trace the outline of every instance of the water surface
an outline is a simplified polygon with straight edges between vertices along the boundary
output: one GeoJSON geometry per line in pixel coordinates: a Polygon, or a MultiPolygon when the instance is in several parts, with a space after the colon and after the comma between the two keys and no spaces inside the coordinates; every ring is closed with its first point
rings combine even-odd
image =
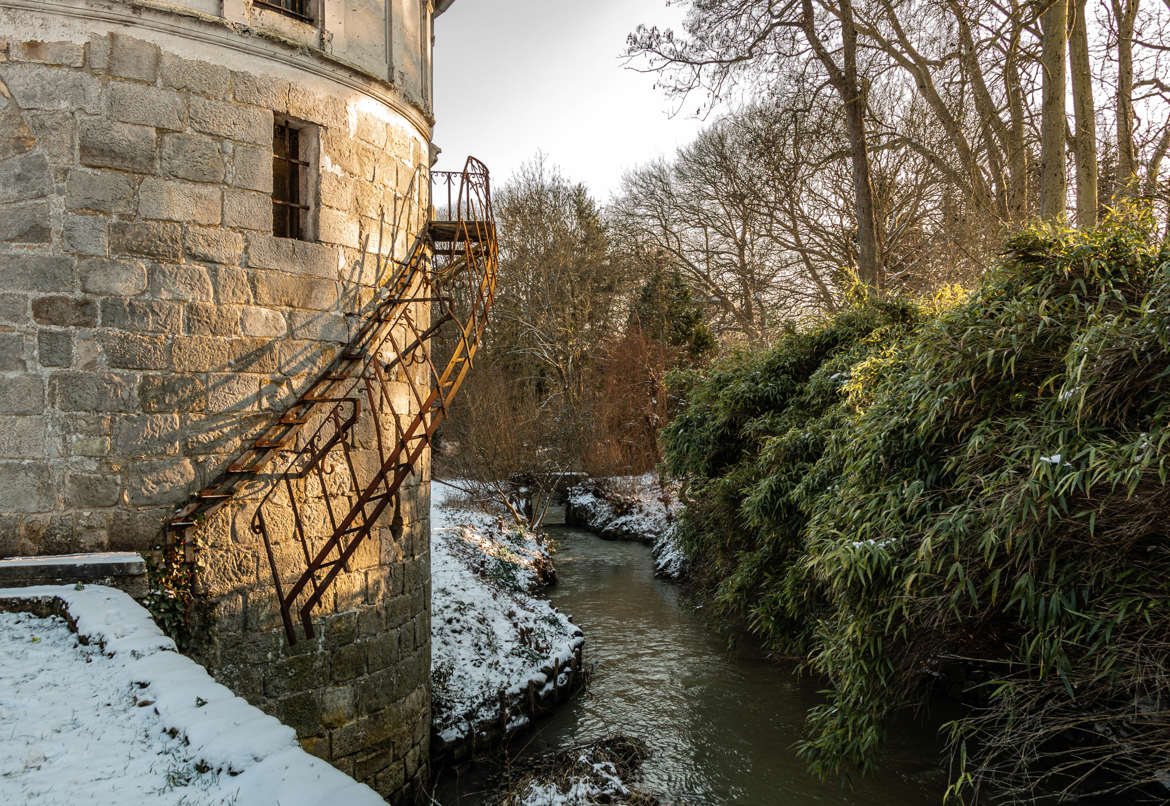
{"type": "Polygon", "coordinates": [[[652,754],[643,767],[642,787],[671,804],[814,804],[862,806],[938,806],[945,784],[935,762],[939,749],[933,730],[913,723],[897,727],[891,756],[882,773],[861,780],[853,791],[807,777],[792,745],[801,735],[805,709],[817,701],[815,683],[796,681],[787,670],[746,650],[728,651],[726,638],[717,633],[675,584],[653,578],[653,561],[647,548],[639,544],[606,541],[580,529],[554,528],[558,583],[548,591],[550,599],[585,631],[586,661],[596,665],[590,689],[538,724],[535,733],[514,742],[512,751],[526,755],[566,748],[618,732],[637,737],[648,743],[652,754]]]}

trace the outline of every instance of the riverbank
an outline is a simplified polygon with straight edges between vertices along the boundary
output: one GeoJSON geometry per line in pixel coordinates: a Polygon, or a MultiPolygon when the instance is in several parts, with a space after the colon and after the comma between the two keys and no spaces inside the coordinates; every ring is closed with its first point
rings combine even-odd
{"type": "Polygon", "coordinates": [[[570,489],[568,494],[567,523],[591,530],[605,539],[632,540],[650,545],[656,562],[655,575],[670,579],[682,579],[688,571],[687,560],[677,540],[677,517],[682,508],[677,485],[663,480],[658,474],[648,473],[643,475],[591,479],[570,489]]]}
{"type": "Polygon", "coordinates": [[[546,712],[570,695],[584,679],[581,657],[584,635],[567,617],[538,594],[555,576],[550,547],[545,537],[519,525],[502,510],[474,503],[456,488],[438,481],[432,485],[431,516],[432,538],[432,757],[459,760],[529,726],[533,717],[546,712]]]}

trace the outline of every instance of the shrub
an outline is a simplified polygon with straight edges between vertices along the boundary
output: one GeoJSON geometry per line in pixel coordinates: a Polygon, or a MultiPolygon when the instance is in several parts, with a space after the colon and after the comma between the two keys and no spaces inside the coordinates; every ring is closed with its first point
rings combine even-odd
{"type": "Polygon", "coordinates": [[[802,751],[822,774],[849,762],[870,766],[882,741],[882,722],[891,709],[920,703],[938,681],[974,672],[976,709],[950,726],[958,765],[954,794],[977,794],[984,783],[1026,799],[1038,792],[1135,789],[1152,784],[1170,767],[1170,692],[1165,673],[1170,637],[1170,553],[1163,521],[1170,499],[1166,478],[1165,424],[1170,400],[1170,263],[1143,216],[1131,214],[1090,233],[1034,228],[1013,239],[1002,265],[970,301],[924,324],[871,375],[871,389],[850,389],[855,413],[827,445],[817,473],[825,483],[811,501],[804,568],[830,605],[817,628],[810,662],[832,682],[830,700],[810,714],[811,736],[802,751]]]}
{"type": "Polygon", "coordinates": [[[687,406],[666,431],[664,447],[671,470],[689,480],[684,547],[727,614],[741,617],[774,648],[800,652],[829,685],[826,703],[810,711],[808,737],[799,750],[821,776],[872,768],[884,743],[885,719],[896,709],[921,705],[940,685],[959,692],[970,707],[948,729],[955,762],[951,796],[977,801],[990,785],[998,796],[1030,801],[1036,794],[1126,792],[1131,801],[1165,799],[1170,753],[1170,543],[1164,523],[1170,504],[1165,427],[1170,408],[1170,252],[1155,239],[1149,217],[1131,211],[1088,233],[1036,226],[1013,239],[1000,265],[969,300],[927,316],[922,307],[869,300],[763,355],[738,357],[686,386],[687,406]]]}
{"type": "Polygon", "coordinates": [[[852,364],[909,330],[922,317],[917,306],[902,302],[885,302],[861,295],[849,309],[809,331],[787,334],[772,349],[760,354],[737,353],[704,372],[677,373],[671,380],[673,389],[686,403],[663,433],[664,454],[670,474],[687,481],[684,490],[686,509],[679,525],[680,538],[701,584],[708,585],[722,614],[745,622],[780,653],[802,653],[817,607],[798,572],[807,513],[794,496],[822,452],[827,437],[838,424],[843,410],[840,392],[852,364]]]}

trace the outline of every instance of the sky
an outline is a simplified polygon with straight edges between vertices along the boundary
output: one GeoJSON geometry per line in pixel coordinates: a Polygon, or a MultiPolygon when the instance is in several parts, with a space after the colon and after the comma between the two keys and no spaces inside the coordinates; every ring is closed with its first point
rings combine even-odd
{"type": "Polygon", "coordinates": [[[459,0],[436,21],[434,81],[436,125],[435,141],[443,150],[437,169],[458,170],[469,153],[485,162],[497,186],[540,152],[571,181],[584,182],[602,203],[618,191],[623,172],[664,155],[669,156],[692,139],[704,124],[693,117],[695,103],[688,104],[688,114],[669,115],[677,105],[653,87],[654,77],[624,68],[621,58],[628,34],[640,23],[679,27],[681,12],[660,0],[459,0]]]}

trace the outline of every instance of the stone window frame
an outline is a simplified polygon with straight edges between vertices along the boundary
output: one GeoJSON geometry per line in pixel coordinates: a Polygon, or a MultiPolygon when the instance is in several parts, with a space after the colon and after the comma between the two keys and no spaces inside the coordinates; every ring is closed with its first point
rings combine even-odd
{"type": "Polygon", "coordinates": [[[227,14],[228,4],[224,3],[225,17],[229,19],[237,19],[247,25],[255,25],[262,29],[313,48],[322,49],[325,44],[325,0],[299,0],[299,6],[306,12],[302,14],[282,7],[286,0],[232,0],[240,9],[240,14],[227,14]]]}
{"type": "Polygon", "coordinates": [[[272,192],[273,208],[273,232],[276,237],[286,237],[292,240],[316,242],[318,238],[320,201],[320,128],[317,124],[274,112],[273,141],[273,188],[272,192]],[[276,222],[277,210],[284,205],[278,205],[276,175],[276,161],[285,158],[277,153],[276,138],[281,128],[296,130],[298,137],[299,186],[296,203],[302,205],[300,231],[297,235],[281,235],[277,233],[276,222]]]}

